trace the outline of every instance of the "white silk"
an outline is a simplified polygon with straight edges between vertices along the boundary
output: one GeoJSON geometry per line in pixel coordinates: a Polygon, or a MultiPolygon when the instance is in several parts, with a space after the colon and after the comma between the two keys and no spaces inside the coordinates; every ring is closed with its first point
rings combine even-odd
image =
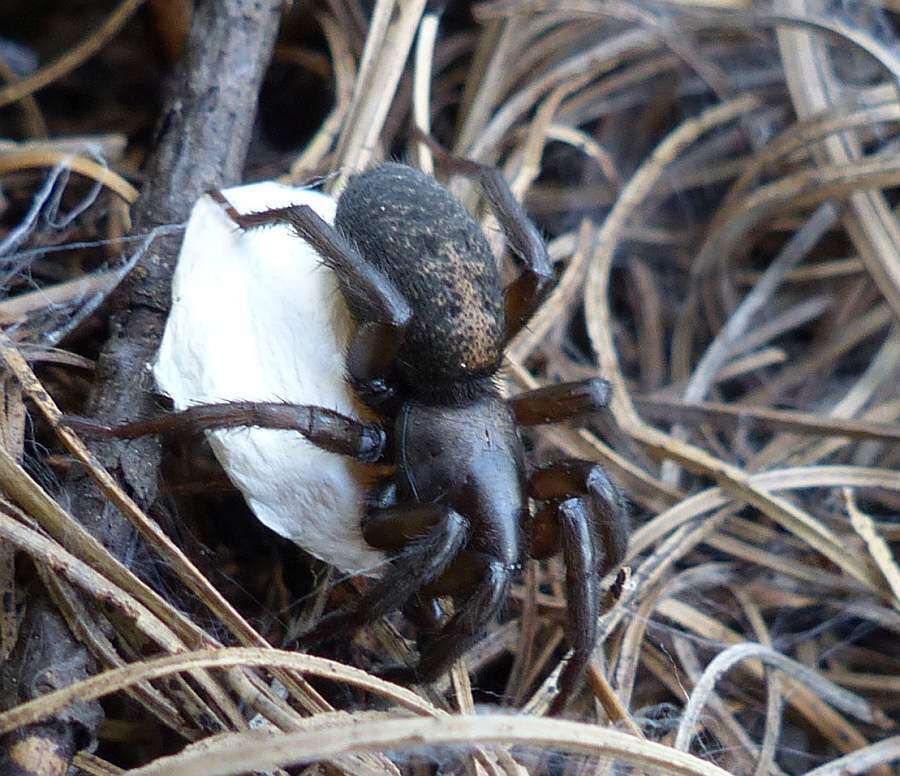
{"type": "MultiPolygon", "coordinates": [[[[332,271],[322,266],[312,248],[284,225],[242,232],[213,200],[206,195],[197,202],[190,217],[173,282],[173,304],[153,373],[160,390],[172,398],[176,409],[231,400],[281,401],[322,406],[356,417],[353,395],[346,381],[344,356],[352,331],[352,322],[332,271]]],[[[209,432],[210,445],[232,482],[240,489],[253,512],[266,526],[347,573],[372,570],[383,558],[362,539],[360,523],[364,489],[363,465],[317,448],[293,431],[246,428],[209,432]]],[[[226,190],[224,194],[239,212],[246,213],[294,204],[308,204],[328,222],[334,221],[335,200],[316,192],[265,182],[226,190]]]]}

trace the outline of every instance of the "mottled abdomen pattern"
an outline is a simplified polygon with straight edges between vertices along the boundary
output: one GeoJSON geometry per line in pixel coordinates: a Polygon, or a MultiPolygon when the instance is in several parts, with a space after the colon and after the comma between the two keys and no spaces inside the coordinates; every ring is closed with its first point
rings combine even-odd
{"type": "Polygon", "coordinates": [[[398,361],[402,377],[414,385],[427,387],[430,382],[453,381],[493,373],[500,364],[506,330],[502,287],[495,259],[478,223],[452,195],[431,177],[403,164],[389,163],[351,178],[339,201],[335,224],[355,242],[365,258],[383,270],[404,294],[415,313],[398,361]]]}

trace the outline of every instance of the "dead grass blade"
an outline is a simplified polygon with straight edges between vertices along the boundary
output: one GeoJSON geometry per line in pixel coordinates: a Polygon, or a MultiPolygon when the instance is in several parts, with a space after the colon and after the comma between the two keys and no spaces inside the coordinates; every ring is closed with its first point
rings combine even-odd
{"type": "Polygon", "coordinates": [[[132,664],[98,674],[86,680],[45,695],[0,714],[0,733],[10,732],[18,727],[52,716],[67,705],[100,698],[146,682],[183,672],[204,668],[228,668],[237,666],[292,669],[304,674],[355,686],[382,697],[414,713],[422,715],[447,716],[417,695],[404,688],[377,678],[361,670],[330,660],[309,655],[272,649],[248,648],[221,648],[179,653],[156,659],[132,664]]]}
{"type": "Polygon", "coordinates": [[[127,181],[112,170],[86,157],[67,152],[44,149],[5,150],[0,155],[0,175],[31,168],[50,168],[60,165],[99,182],[113,191],[129,204],[133,203],[138,197],[138,191],[127,181]]]}
{"type": "Polygon", "coordinates": [[[810,669],[762,644],[736,644],[721,652],[705,669],[690,698],[682,716],[674,744],[675,748],[686,752],[693,737],[700,714],[715,685],[722,675],[738,662],[751,659],[760,660],[772,667],[779,669],[796,681],[807,685],[822,699],[839,709],[864,721],[886,727],[890,725],[888,719],[877,709],[860,697],[841,688],[810,669]]]}
{"type": "Polygon", "coordinates": [[[436,720],[394,719],[333,724],[324,730],[279,736],[242,735],[225,737],[202,754],[188,753],[160,760],[148,766],[129,772],[135,776],[223,776],[253,770],[264,770],[280,764],[311,762],[352,752],[397,751],[445,745],[474,745],[502,744],[566,750],[601,757],[611,757],[634,766],[660,769],[669,774],[687,776],[726,776],[726,772],[707,762],[657,743],[642,740],[621,732],[568,721],[499,715],[463,716],[436,720]]]}
{"type": "Polygon", "coordinates": [[[843,491],[851,524],[854,529],[864,541],[873,561],[881,572],[892,593],[891,604],[900,611],[900,569],[888,545],[883,538],[879,536],[874,521],[857,506],[853,491],[845,487],[843,491]]]}

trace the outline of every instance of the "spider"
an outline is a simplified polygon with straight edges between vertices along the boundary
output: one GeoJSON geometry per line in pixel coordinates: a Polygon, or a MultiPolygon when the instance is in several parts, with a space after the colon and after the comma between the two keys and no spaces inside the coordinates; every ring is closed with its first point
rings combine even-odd
{"type": "Polygon", "coordinates": [[[110,428],[78,420],[70,426],[124,438],[190,426],[203,429],[252,426],[296,431],[319,448],[368,464],[393,465],[393,473],[380,479],[368,494],[359,530],[367,546],[388,553],[390,564],[357,602],[326,614],[299,642],[306,649],[400,609],[422,628],[420,659],[414,667],[387,667],[381,674],[393,680],[430,681],[439,676],[476,641],[507,600],[512,580],[526,557],[542,559],[561,551],[565,559],[568,606],[567,638],[572,654],[560,675],[552,713],[561,712],[577,686],[596,640],[602,576],[620,564],[626,552],[628,528],[624,500],[602,468],[594,462],[568,459],[534,468],[527,466],[520,428],[578,418],[605,407],[609,398],[609,384],[600,378],[548,386],[503,399],[497,380],[506,344],[527,322],[552,286],[553,272],[543,241],[497,169],[455,159],[456,171],[478,178],[489,205],[523,266],[517,279],[503,289],[493,253],[477,221],[435,178],[399,163],[386,163],[350,178],[339,200],[333,227],[306,204],[241,215],[219,191],[210,194],[243,231],[283,223],[314,248],[323,264],[333,270],[356,327],[346,354],[347,380],[380,421],[361,420],[324,407],[273,402],[233,402],[195,407],[157,419],[110,428]],[[454,603],[453,615],[446,615],[441,600],[450,597],[454,603]],[[529,498],[542,505],[531,515],[529,498]]]}

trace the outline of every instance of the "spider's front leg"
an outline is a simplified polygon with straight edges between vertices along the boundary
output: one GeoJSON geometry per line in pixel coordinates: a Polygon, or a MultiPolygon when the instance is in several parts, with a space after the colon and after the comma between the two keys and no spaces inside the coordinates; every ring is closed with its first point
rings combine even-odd
{"type": "MultiPolygon", "coordinates": [[[[600,577],[621,563],[627,550],[628,522],[624,499],[601,466],[593,462],[575,459],[565,459],[534,470],[529,477],[528,491],[531,498],[545,503],[532,520],[532,556],[538,559],[549,557],[562,550],[565,562],[569,613],[567,635],[573,654],[559,678],[559,692],[551,710],[555,713],[561,711],[575,690],[596,640],[598,618],[600,611],[600,577]]],[[[597,378],[584,381],[552,385],[524,393],[510,399],[510,405],[519,424],[526,426],[572,420],[599,411],[609,403],[610,389],[608,381],[597,378]]]]}
{"type": "Polygon", "coordinates": [[[299,645],[306,647],[331,639],[375,620],[405,605],[419,593],[425,585],[439,577],[456,559],[468,538],[470,527],[468,520],[451,508],[440,504],[413,504],[372,510],[363,520],[363,536],[369,545],[378,549],[396,552],[385,572],[362,598],[353,604],[325,615],[309,632],[299,636],[299,645]]]}
{"type": "Polygon", "coordinates": [[[603,575],[620,564],[627,549],[628,523],[624,500],[601,466],[588,461],[567,459],[534,470],[529,479],[529,495],[536,500],[546,502],[533,518],[532,556],[537,559],[549,557],[562,550],[565,563],[568,618],[565,631],[573,654],[559,677],[559,691],[551,708],[552,715],[561,712],[576,689],[596,641],[600,603],[600,580],[603,575]]]}
{"type": "Polygon", "coordinates": [[[519,426],[531,426],[579,419],[604,409],[608,404],[611,396],[610,383],[600,378],[594,378],[586,380],[554,384],[521,393],[508,399],[519,426]]]}
{"type": "MultiPolygon", "coordinates": [[[[559,501],[574,497],[586,499],[590,507],[590,514],[600,535],[604,573],[620,563],[627,549],[628,526],[627,511],[623,497],[600,465],[593,462],[575,459],[566,459],[538,469],[532,473],[529,487],[532,498],[541,501],[548,500],[559,501]]],[[[599,411],[607,406],[611,395],[609,382],[598,377],[581,381],[556,384],[521,393],[508,401],[519,426],[530,426],[578,419],[599,411]]]]}
{"type": "Polygon", "coordinates": [[[240,401],[235,402],[201,405],[149,419],[114,426],[110,426],[76,416],[62,416],[61,423],[77,432],[99,437],[129,439],[164,433],[194,433],[227,428],[254,427],[295,431],[320,448],[364,462],[373,463],[382,458],[386,445],[386,432],[379,424],[357,420],[323,407],[272,402],[256,402],[240,401]]]}
{"type": "Polygon", "coordinates": [[[414,667],[390,666],[379,672],[382,677],[397,682],[433,681],[447,671],[453,662],[470,648],[507,599],[510,583],[510,571],[497,559],[483,553],[463,549],[469,537],[470,522],[451,508],[438,504],[410,504],[372,510],[363,520],[363,534],[368,544],[378,549],[396,553],[388,570],[357,603],[324,616],[313,629],[299,638],[299,646],[309,647],[376,620],[398,608],[404,607],[415,612],[427,632],[421,644],[420,660],[414,667]],[[438,598],[452,595],[456,602],[454,615],[445,623],[438,598]]]}
{"type": "Polygon", "coordinates": [[[535,500],[549,502],[535,515],[533,556],[538,559],[549,557],[561,548],[566,552],[566,531],[571,529],[568,524],[582,514],[589,525],[590,547],[595,572],[604,575],[621,564],[627,551],[629,528],[627,507],[621,493],[598,463],[577,459],[563,459],[534,470],[529,479],[529,495],[535,500]],[[580,504],[576,514],[561,521],[555,513],[572,500],[580,504]]]}
{"type": "Polygon", "coordinates": [[[220,204],[231,219],[243,229],[253,229],[281,223],[289,226],[316,250],[325,265],[333,270],[338,277],[343,295],[350,311],[358,325],[347,354],[347,368],[352,381],[366,399],[376,400],[387,398],[390,392],[389,381],[397,355],[403,343],[412,312],[408,301],[384,272],[363,257],[350,240],[307,205],[297,205],[241,215],[230,204],[221,192],[213,190],[208,194],[220,204]]]}
{"type": "Polygon", "coordinates": [[[418,664],[413,667],[399,666],[390,667],[378,673],[384,678],[396,682],[422,682],[433,681],[449,670],[455,660],[462,656],[472,647],[507,599],[511,582],[511,570],[495,557],[481,552],[466,550],[460,554],[445,572],[422,590],[425,602],[446,596],[452,596],[455,604],[454,614],[441,629],[429,637],[421,650],[418,664]]]}

